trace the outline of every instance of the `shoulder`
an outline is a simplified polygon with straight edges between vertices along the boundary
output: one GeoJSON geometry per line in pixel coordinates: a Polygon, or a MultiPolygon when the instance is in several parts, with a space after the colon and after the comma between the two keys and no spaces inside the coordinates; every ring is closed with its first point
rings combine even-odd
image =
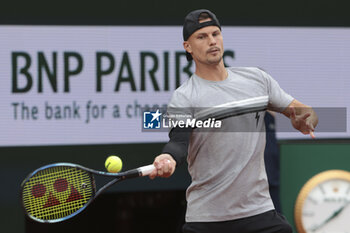
{"type": "Polygon", "coordinates": [[[173,93],[169,105],[176,106],[190,106],[190,101],[193,89],[193,78],[191,77],[179,86],[173,93]]]}
{"type": "Polygon", "coordinates": [[[177,88],[176,89],[174,92],[175,93],[183,94],[185,95],[190,92],[194,85],[193,81],[193,77],[190,77],[177,88]]]}

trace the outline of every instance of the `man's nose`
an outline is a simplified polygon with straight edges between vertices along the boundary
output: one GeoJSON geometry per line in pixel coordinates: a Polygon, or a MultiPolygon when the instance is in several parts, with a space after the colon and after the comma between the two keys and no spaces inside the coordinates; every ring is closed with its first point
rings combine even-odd
{"type": "Polygon", "coordinates": [[[216,40],[211,34],[209,37],[209,41],[210,45],[215,45],[216,44],[216,40]]]}

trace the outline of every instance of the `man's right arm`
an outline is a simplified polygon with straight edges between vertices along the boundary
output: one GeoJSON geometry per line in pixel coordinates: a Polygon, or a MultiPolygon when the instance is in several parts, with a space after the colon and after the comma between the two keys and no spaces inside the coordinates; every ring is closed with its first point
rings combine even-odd
{"type": "Polygon", "coordinates": [[[171,130],[169,134],[170,140],[164,147],[161,154],[156,157],[153,164],[156,168],[149,176],[152,180],[157,176],[166,178],[171,176],[174,172],[176,167],[182,164],[185,160],[187,156],[189,143],[192,130],[191,128],[182,128],[176,127],[171,130]]]}

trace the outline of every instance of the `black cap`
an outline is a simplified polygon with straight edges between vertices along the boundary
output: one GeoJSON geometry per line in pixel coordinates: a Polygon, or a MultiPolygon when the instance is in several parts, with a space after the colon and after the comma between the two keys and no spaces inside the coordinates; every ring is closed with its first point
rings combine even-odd
{"type": "MultiPolygon", "coordinates": [[[[190,36],[196,31],[204,27],[209,26],[216,26],[220,28],[221,31],[221,27],[219,22],[215,15],[215,14],[208,10],[204,9],[199,9],[201,10],[196,10],[191,12],[185,17],[185,21],[183,27],[183,37],[184,41],[187,41],[190,36]],[[212,20],[199,23],[199,17],[201,13],[207,13],[212,20]]],[[[187,60],[189,61],[193,59],[190,53],[186,52],[187,60]]]]}

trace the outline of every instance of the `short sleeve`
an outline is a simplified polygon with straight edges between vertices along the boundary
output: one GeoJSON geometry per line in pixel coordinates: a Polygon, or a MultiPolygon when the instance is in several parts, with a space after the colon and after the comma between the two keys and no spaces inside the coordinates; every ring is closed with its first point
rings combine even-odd
{"type": "Polygon", "coordinates": [[[274,111],[279,112],[283,112],[286,107],[292,102],[294,98],[290,95],[285,92],[279,85],[276,80],[273,79],[270,75],[263,71],[261,71],[263,76],[266,80],[268,96],[269,96],[268,109],[274,111]]]}
{"type": "Polygon", "coordinates": [[[187,120],[191,120],[193,117],[193,108],[192,108],[190,100],[182,93],[180,91],[176,90],[173,94],[171,99],[168,105],[167,112],[166,116],[167,120],[177,121],[181,121],[186,122],[187,120]]]}

